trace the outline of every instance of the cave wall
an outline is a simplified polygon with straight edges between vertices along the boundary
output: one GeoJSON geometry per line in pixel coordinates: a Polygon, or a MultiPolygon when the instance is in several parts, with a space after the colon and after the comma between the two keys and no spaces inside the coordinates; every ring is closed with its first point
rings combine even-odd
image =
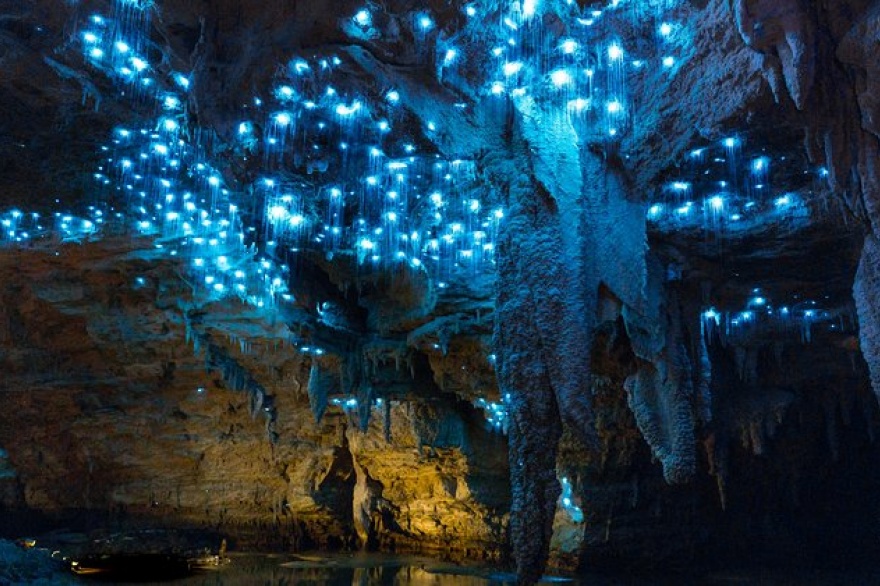
{"type": "MultiPolygon", "coordinates": [[[[871,492],[875,479],[852,472],[871,463],[876,408],[864,399],[867,376],[853,337],[822,332],[808,346],[762,333],[730,344],[701,329],[707,282],[721,290],[750,287],[725,274],[744,257],[757,258],[748,275],[782,279],[754,266],[785,258],[800,271],[853,280],[861,353],[878,390],[878,256],[877,7],[866,1],[760,2],[711,0],[677,5],[675,15],[693,36],[679,60],[696,66],[637,75],[631,90],[641,117],[615,143],[527,98],[457,107],[479,93],[468,77],[481,78],[481,60],[471,59],[460,76],[435,76],[433,54],[409,35],[406,2],[377,17],[375,36],[357,37],[317,3],[273,5],[219,1],[162,6],[154,51],[195,75],[187,106],[194,125],[212,128],[204,140],[230,159],[239,155],[226,143],[255,88],[267,85],[277,62],[312,46],[342,44],[351,88],[398,87],[406,106],[403,127],[442,118],[445,130],[421,140],[444,155],[476,160],[493,202],[506,206],[496,278],[462,276],[442,296],[425,276],[363,274],[347,256],[313,258],[296,310],[275,320],[237,305],[197,300],[170,264],[125,257],[135,244],[63,246],[58,257],[43,249],[6,252],[0,322],[5,393],[13,407],[0,416],[0,492],[6,507],[56,513],[75,509],[110,518],[181,522],[232,533],[243,543],[460,550],[493,557],[506,548],[509,510],[510,542],[524,581],[537,579],[547,557],[566,567],[616,558],[664,558],[735,536],[767,546],[784,532],[774,510],[790,521],[845,499],[847,482],[871,492]],[[840,272],[779,241],[804,235],[781,230],[734,242],[708,261],[701,235],[654,235],[650,262],[643,193],[668,174],[694,141],[713,140],[742,122],[757,122],[748,139],[790,156],[792,130],[805,133],[810,162],[827,166],[833,194],[844,206],[847,231],[866,236],[857,275],[849,247],[839,255],[840,272]],[[490,433],[473,400],[508,396],[509,454],[504,436],[490,433]],[[564,476],[586,519],[577,523],[563,505],[564,476]],[[322,358],[291,348],[289,334],[330,351],[322,358]],[[494,320],[498,386],[486,364],[494,320]],[[335,393],[359,399],[357,413],[331,402],[335,393]]],[[[3,157],[15,189],[49,196],[49,186],[32,189],[49,153],[82,153],[107,130],[104,116],[131,116],[94,77],[38,58],[52,43],[37,39],[29,24],[45,21],[48,32],[61,38],[66,17],[36,11],[4,19],[14,64],[0,99],[23,117],[4,121],[4,155],[25,147],[31,158],[3,157]],[[11,80],[32,71],[54,80],[35,98],[11,80]],[[55,127],[30,140],[27,118],[55,127]],[[66,105],[48,116],[52,100],[66,105]]],[[[248,183],[259,171],[259,156],[224,168],[224,178],[248,183]]],[[[462,15],[438,1],[437,19],[458,25],[462,15]]],[[[634,18],[622,35],[639,39],[649,24],[634,18]]],[[[56,167],[84,169],[91,163],[68,154],[56,167]]],[[[88,193],[63,175],[48,182],[70,184],[73,198],[88,193]]],[[[545,21],[558,37],[563,25],[550,14],[545,21]]],[[[840,228],[822,216],[819,232],[840,228]]],[[[345,1],[338,10],[352,14],[360,5],[345,1]]],[[[819,521],[802,526],[808,535],[819,531],[819,521]]]]}
{"type": "MultiPolygon", "coordinates": [[[[200,305],[198,321],[182,302],[192,294],[171,265],[150,261],[129,242],[104,242],[3,255],[4,308],[2,338],[5,404],[0,430],[3,531],[12,535],[35,527],[22,521],[27,513],[78,528],[187,527],[231,537],[234,546],[294,549],[372,546],[383,550],[436,552],[473,559],[504,559],[509,553],[507,438],[490,430],[481,412],[435,385],[432,377],[442,374],[448,388],[467,393],[460,365],[483,350],[454,337],[446,371],[438,354],[435,370],[417,375],[417,385],[374,410],[368,428],[361,432],[358,412],[331,405],[316,424],[307,393],[311,360],[284,343],[284,326],[274,332],[246,308],[225,303],[200,305]],[[239,364],[266,393],[258,404],[247,386],[236,382],[229,360],[239,364]],[[193,348],[194,330],[187,340],[187,321],[215,346],[210,363],[206,347],[193,348]]],[[[707,347],[713,363],[713,421],[701,429],[691,483],[670,486],[633,413],[624,383],[640,366],[622,318],[614,318],[596,329],[589,389],[596,426],[595,444],[584,444],[581,431],[562,423],[559,454],[549,466],[551,487],[564,477],[581,517],[562,504],[558,487],[548,508],[547,546],[553,567],[615,568],[623,559],[635,567],[679,567],[689,559],[786,556],[806,562],[808,556],[862,550],[873,542],[870,504],[859,496],[877,490],[875,436],[880,418],[855,346],[838,344],[835,334],[818,332],[812,344],[790,339],[754,343],[744,361],[738,349],[710,336],[707,347]],[[827,536],[834,535],[839,547],[827,547],[827,536]]],[[[413,380],[408,369],[390,365],[377,375],[400,384],[413,380]]],[[[697,292],[683,286],[681,301],[697,292]]],[[[545,437],[534,435],[536,451],[545,437]]]]}
{"type": "MultiPolygon", "coordinates": [[[[4,407],[0,422],[3,473],[0,479],[5,534],[14,535],[28,526],[12,522],[18,513],[42,514],[80,529],[108,524],[119,528],[143,526],[190,527],[227,535],[240,547],[354,547],[366,543],[391,549],[468,551],[472,557],[499,555],[507,520],[505,445],[471,404],[444,398],[426,373],[428,391],[378,407],[366,432],[359,431],[358,413],[333,406],[316,424],[307,393],[310,358],[291,349],[284,325],[273,331],[261,316],[233,303],[202,306],[194,327],[188,285],[177,277],[177,267],[146,260],[128,240],[22,251],[2,257],[3,299],[0,335],[4,407]]],[[[388,376],[415,384],[409,373],[392,369],[388,376]]]]}

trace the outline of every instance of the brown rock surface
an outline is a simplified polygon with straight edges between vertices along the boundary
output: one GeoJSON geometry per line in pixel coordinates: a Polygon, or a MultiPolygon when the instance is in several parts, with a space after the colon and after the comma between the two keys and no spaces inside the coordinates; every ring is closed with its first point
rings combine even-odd
{"type": "Polygon", "coordinates": [[[220,351],[246,368],[270,396],[276,415],[273,440],[265,407],[254,409],[253,396],[233,389],[216,365],[208,364],[186,339],[188,293],[174,266],[139,260],[138,242],[105,240],[99,244],[46,246],[0,255],[3,293],[0,359],[4,408],[0,414],[0,444],[3,448],[2,506],[9,510],[25,508],[59,517],[77,509],[108,521],[199,527],[229,535],[250,546],[357,547],[357,537],[388,547],[455,550],[479,557],[499,548],[504,536],[506,499],[503,440],[490,434],[470,405],[392,401],[389,439],[385,437],[383,415],[374,416],[366,434],[360,432],[352,415],[331,406],[320,424],[315,423],[306,393],[309,359],[296,353],[285,341],[284,332],[232,302],[204,307],[200,322],[220,351]]]}

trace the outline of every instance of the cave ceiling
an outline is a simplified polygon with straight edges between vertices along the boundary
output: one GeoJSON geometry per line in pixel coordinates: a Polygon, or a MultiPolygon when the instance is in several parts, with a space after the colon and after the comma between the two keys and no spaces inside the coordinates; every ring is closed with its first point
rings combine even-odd
{"type": "MultiPolygon", "coordinates": [[[[391,239],[412,231],[441,237],[485,233],[483,244],[456,245],[448,256],[475,255],[476,273],[492,273],[492,225],[492,212],[504,213],[483,159],[496,146],[484,128],[504,124],[499,111],[509,99],[533,97],[583,126],[578,139],[587,149],[602,149],[609,165],[621,165],[634,198],[646,203],[651,237],[693,259],[737,266],[737,249],[746,250],[742,263],[763,255],[820,267],[833,264],[801,246],[800,231],[828,225],[827,238],[845,248],[846,232],[858,243],[863,208],[833,196],[827,161],[803,149],[805,129],[830,124],[819,107],[800,112],[795,102],[814,99],[809,86],[795,99],[790,89],[805,72],[782,62],[772,40],[737,30],[747,25],[742,13],[760,12],[760,5],[659,2],[514,5],[490,2],[465,4],[392,2],[383,4],[298,2],[267,6],[256,2],[68,2],[60,7],[39,2],[10,5],[4,13],[3,107],[10,115],[3,121],[3,206],[10,211],[87,215],[88,205],[126,215],[125,223],[147,221],[168,236],[157,208],[134,218],[120,165],[156,141],[184,140],[187,160],[167,174],[192,177],[197,158],[205,168],[199,181],[165,189],[212,189],[205,181],[222,180],[228,202],[241,200],[241,225],[265,233],[245,235],[260,248],[277,234],[303,249],[302,257],[338,248],[339,256],[382,256],[382,269],[400,252],[420,264],[426,243],[366,254],[351,222],[365,212],[373,230],[399,213],[401,226],[391,239]],[[432,177],[405,178],[414,199],[381,209],[361,210],[363,180],[387,182],[376,189],[394,193],[389,165],[409,175],[405,159],[413,154],[438,161],[432,177]],[[433,207],[427,198],[442,192],[451,168],[455,200],[433,207]],[[249,202],[260,199],[270,208],[284,189],[297,203],[260,211],[249,202]],[[157,135],[155,139],[125,140],[114,134],[127,127],[157,135]],[[331,211],[333,188],[343,190],[341,208],[331,211]],[[331,213],[340,215],[329,231],[345,232],[340,239],[326,233],[331,213]],[[622,49],[618,64],[606,54],[610,46],[622,49]],[[275,225],[280,218],[299,225],[288,231],[275,225]],[[371,177],[369,169],[385,166],[387,177],[371,177]],[[260,182],[275,180],[279,186],[261,190],[260,182]],[[292,114],[294,130],[278,124],[292,114]],[[188,78],[188,88],[175,82],[175,76],[188,78]],[[441,211],[442,221],[432,221],[431,211],[441,211]],[[335,243],[313,246],[315,237],[335,243]]],[[[796,292],[800,299],[833,299],[837,308],[846,304],[847,276],[814,277],[815,289],[796,292]]],[[[769,275],[746,276],[724,269],[708,280],[736,289],[773,288],[769,275]]],[[[775,304],[795,304],[790,286],[782,286],[775,304]]],[[[790,23],[776,13],[767,15],[775,30],[790,23]]],[[[718,310],[736,311],[733,298],[718,310]]],[[[445,262],[465,265],[468,256],[445,262]]],[[[843,34],[819,29],[809,34],[843,34]]],[[[854,272],[854,252],[846,263],[854,272]]]]}
{"type": "MultiPolygon", "coordinates": [[[[570,358],[591,341],[596,322],[623,316],[638,359],[650,365],[629,389],[640,428],[673,483],[691,475],[694,457],[680,447],[694,439],[654,424],[637,397],[669,363],[681,365],[672,347],[698,345],[686,328],[711,328],[721,339],[748,345],[767,338],[807,344],[820,333],[846,345],[858,335],[852,291],[864,239],[877,230],[877,6],[865,1],[662,0],[590,2],[522,0],[340,2],[308,1],[35,0],[0,4],[0,244],[64,253],[66,247],[102,242],[122,260],[173,265],[191,290],[179,300],[195,343],[208,344],[208,330],[236,338],[282,340],[313,359],[309,391],[319,418],[332,396],[336,406],[354,405],[364,420],[382,390],[343,375],[341,388],[324,380],[354,353],[360,364],[455,358],[457,337],[471,336],[482,359],[454,389],[466,401],[482,401],[493,424],[504,428],[504,390],[536,382],[553,390],[527,409],[559,408],[537,425],[581,427],[584,443],[593,443],[591,411],[579,385],[590,367],[570,358]],[[525,377],[516,346],[539,340],[546,372],[525,377]],[[657,309],[658,298],[680,309],[657,309]],[[497,358],[500,385],[491,379],[497,358]]],[[[515,437],[525,429],[513,405],[513,450],[538,477],[548,472],[515,437]]],[[[542,561],[515,544],[524,568],[541,566],[542,561]]],[[[861,303],[862,321],[876,318],[876,305],[861,303]]],[[[514,510],[520,490],[558,490],[514,483],[514,510]]],[[[158,286],[146,272],[132,286],[158,286]]],[[[862,257],[863,276],[875,269],[862,257]]]]}

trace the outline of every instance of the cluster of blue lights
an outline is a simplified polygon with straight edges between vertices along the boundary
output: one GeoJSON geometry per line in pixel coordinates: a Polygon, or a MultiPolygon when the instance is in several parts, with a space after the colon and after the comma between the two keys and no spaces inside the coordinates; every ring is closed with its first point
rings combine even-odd
{"type": "Polygon", "coordinates": [[[500,402],[488,401],[484,398],[477,399],[474,403],[475,406],[483,410],[486,419],[493,430],[506,434],[508,430],[508,404],[512,396],[508,393],[503,396],[500,402]]]}
{"type": "MultiPolygon", "coordinates": [[[[397,129],[401,91],[389,87],[376,96],[343,95],[333,86],[335,68],[343,62],[337,55],[293,59],[270,91],[272,98],[260,102],[259,109],[266,117],[262,120],[244,120],[239,127],[240,139],[252,145],[261,145],[267,160],[262,187],[266,204],[266,219],[272,237],[287,243],[294,251],[306,247],[333,252],[352,251],[360,262],[387,267],[405,265],[414,270],[431,270],[439,282],[454,270],[479,272],[493,269],[496,238],[503,211],[484,202],[483,191],[477,183],[474,161],[448,160],[423,152],[415,145],[418,138],[397,129]],[[312,201],[317,194],[318,207],[309,211],[302,208],[303,194],[282,193],[283,178],[291,170],[289,160],[296,158],[308,170],[321,172],[327,182],[311,188],[312,201]],[[266,129],[262,137],[255,136],[256,128],[266,129]]],[[[353,21],[367,27],[373,20],[368,10],[355,13],[353,21]]],[[[428,121],[425,132],[437,131],[437,124],[428,121]]]]}
{"type": "MultiPolygon", "coordinates": [[[[84,56],[124,84],[139,83],[140,95],[156,101],[160,115],[146,128],[116,130],[106,164],[99,169],[95,179],[124,193],[139,232],[152,236],[171,255],[189,258],[199,283],[203,283],[217,296],[232,292],[261,306],[286,289],[286,267],[274,267],[270,259],[305,249],[353,253],[360,262],[430,272],[440,284],[455,270],[478,272],[493,269],[496,235],[505,212],[484,202],[472,161],[442,159],[416,148],[416,138],[395,131],[400,91],[390,87],[379,96],[342,95],[332,84],[342,60],[335,55],[292,58],[264,98],[254,97],[254,119],[240,121],[236,138],[245,157],[260,149],[264,156],[263,177],[247,189],[259,198],[260,209],[235,204],[244,198],[228,189],[222,175],[188,138],[184,102],[190,79],[177,71],[161,77],[147,58],[133,51],[140,43],[121,38],[111,18],[95,16],[90,21],[96,25],[81,34],[84,56]],[[258,242],[265,249],[254,278],[242,258],[254,252],[250,244],[258,242]],[[290,179],[294,175],[321,174],[328,183],[308,186],[290,179]],[[306,209],[305,201],[320,202],[306,209]],[[252,291],[254,283],[262,293],[252,291]]],[[[357,26],[369,27],[373,16],[365,9],[352,17],[357,26]]],[[[415,21],[424,32],[434,27],[432,19],[423,13],[415,21]]],[[[425,131],[435,132],[439,125],[428,121],[425,131]]]]}
{"type": "Polygon", "coordinates": [[[693,149],[682,167],[682,176],[657,190],[647,210],[647,219],[662,231],[696,227],[712,230],[726,229],[732,231],[753,227],[755,223],[770,224],[790,220],[808,220],[810,215],[809,198],[814,193],[812,188],[824,189],[827,172],[823,169],[803,171],[815,180],[808,191],[799,190],[795,192],[773,184],[771,180],[772,159],[764,154],[744,155],[743,141],[736,137],[729,137],[716,144],[693,149]]]}
{"type": "Polygon", "coordinates": [[[77,216],[72,214],[56,212],[47,218],[36,212],[24,213],[16,208],[0,215],[0,245],[25,245],[35,240],[43,240],[55,243],[72,242],[81,242],[96,236],[105,222],[104,212],[91,205],[84,216],[77,216]]]}
{"type": "Polygon", "coordinates": [[[811,342],[813,328],[822,324],[830,331],[841,332],[853,327],[853,318],[839,313],[823,309],[817,300],[799,299],[796,294],[790,303],[780,304],[773,303],[759,288],[752,290],[752,295],[739,310],[731,311],[720,311],[713,307],[704,310],[702,314],[703,329],[710,341],[717,336],[723,341],[734,341],[747,338],[759,330],[763,335],[772,331],[783,335],[798,332],[803,342],[811,342]]]}
{"type": "Polygon", "coordinates": [[[146,55],[148,26],[152,2],[116,0],[111,16],[91,15],[78,34],[84,58],[115,81],[123,92],[157,112],[154,120],[139,128],[116,127],[108,145],[101,147],[107,158],[93,175],[99,188],[110,195],[106,208],[126,210],[114,213],[114,219],[128,224],[135,233],[152,239],[157,253],[180,260],[185,265],[195,291],[216,298],[235,296],[257,307],[273,307],[280,300],[293,300],[288,291],[289,268],[274,261],[273,240],[268,240],[263,251],[256,250],[255,243],[262,242],[248,216],[244,216],[220,173],[187,135],[187,114],[184,105],[191,81],[187,75],[173,71],[163,73],[146,55]]]}
{"type": "Polygon", "coordinates": [[[290,300],[287,290],[287,266],[277,266],[271,255],[272,242],[266,243],[266,254],[258,254],[252,244],[255,240],[254,228],[247,226],[220,175],[181,135],[181,123],[169,111],[169,104],[179,107],[179,97],[160,91],[156,96],[163,108],[159,117],[149,127],[138,129],[117,128],[114,132],[108,158],[95,177],[101,184],[109,185],[125,202],[134,230],[154,239],[156,250],[187,263],[190,275],[199,289],[217,297],[234,295],[258,307],[272,306],[279,297],[290,300]]]}
{"type": "MultiPolygon", "coordinates": [[[[347,412],[356,412],[360,404],[359,400],[354,397],[333,397],[328,402],[332,405],[336,406],[347,412]]],[[[383,409],[385,405],[385,399],[377,398],[372,403],[370,406],[371,410],[383,409]]]]}
{"type": "MultiPolygon", "coordinates": [[[[195,290],[209,299],[234,297],[262,309],[293,300],[288,286],[295,277],[287,263],[298,254],[313,253],[354,259],[359,267],[426,273],[441,290],[454,274],[482,274],[494,271],[496,243],[505,212],[479,179],[476,161],[444,158],[424,146],[445,129],[442,120],[425,120],[419,129],[406,122],[407,90],[397,87],[349,89],[355,81],[344,70],[345,58],[333,53],[290,55],[269,87],[261,88],[230,138],[236,157],[259,160],[257,181],[241,186],[194,139],[186,106],[192,79],[186,73],[167,69],[151,57],[146,36],[153,3],[148,0],[114,0],[112,15],[91,15],[76,31],[76,42],[84,61],[116,82],[118,89],[153,113],[148,123],[116,128],[103,149],[104,159],[94,173],[95,189],[108,200],[81,213],[38,214],[14,209],[0,215],[0,243],[22,245],[37,238],[63,242],[97,238],[108,223],[124,224],[133,233],[149,239],[157,254],[180,261],[195,290]]],[[[434,58],[438,77],[468,67],[471,47],[485,47],[489,75],[477,84],[485,100],[541,100],[574,124],[589,123],[606,141],[620,140],[635,121],[627,77],[649,71],[672,77],[687,59],[688,30],[661,14],[665,2],[653,2],[656,54],[644,55],[614,35],[614,19],[626,18],[620,1],[584,8],[572,0],[515,0],[499,11],[495,1],[477,0],[464,6],[465,28],[462,35],[447,35],[433,13],[417,11],[406,26],[434,58]],[[571,25],[553,36],[543,17],[551,12],[571,25]],[[497,18],[487,37],[483,21],[497,18]],[[469,35],[480,42],[455,45],[469,35]]],[[[775,162],[763,152],[746,153],[742,138],[734,136],[692,151],[677,178],[657,191],[646,210],[648,219],[656,229],[742,227],[810,215],[804,191],[787,191],[772,183],[775,162]]],[[[815,301],[796,300],[781,306],[758,291],[736,311],[704,310],[703,326],[727,339],[747,334],[758,326],[787,331],[795,327],[808,342],[815,324],[844,327],[815,301]]],[[[344,16],[343,30],[355,38],[377,38],[381,15],[368,5],[344,16]]],[[[507,433],[509,394],[496,403],[480,397],[476,402],[493,430],[507,433]]],[[[574,503],[569,482],[563,477],[562,505],[578,523],[584,515],[574,503]]],[[[329,402],[345,410],[358,410],[357,398],[341,397],[329,402]]],[[[300,345],[300,352],[321,358],[325,349],[300,345]]],[[[811,170],[820,181],[828,172],[811,170]]]]}
{"type": "MultiPolygon", "coordinates": [[[[254,119],[239,122],[237,139],[245,155],[263,151],[263,177],[245,189],[260,202],[257,210],[240,191],[233,191],[203,151],[190,141],[184,104],[191,80],[180,72],[161,73],[138,48],[144,47],[145,6],[116,5],[114,18],[94,15],[79,35],[84,58],[129,90],[136,86],[136,99],[156,102],[157,118],[141,129],[117,128],[108,147],[106,163],[94,173],[98,184],[123,196],[128,218],[137,232],[155,239],[156,248],[187,263],[194,285],[216,297],[233,294],[259,307],[272,306],[279,297],[287,299],[288,267],[273,260],[305,249],[352,253],[359,262],[431,272],[441,288],[452,271],[492,271],[496,236],[505,212],[484,202],[472,161],[444,160],[416,148],[417,137],[395,132],[400,91],[387,87],[380,96],[341,95],[333,85],[335,70],[343,61],[335,55],[292,58],[265,98],[254,97],[254,119]],[[300,171],[324,174],[327,184],[306,186],[289,178],[300,171]]],[[[365,9],[352,17],[357,26],[371,27],[372,15],[365,9]]],[[[415,26],[428,33],[435,25],[425,13],[416,16],[415,26]]],[[[19,222],[11,223],[5,238],[26,238],[19,222]]],[[[439,125],[428,122],[425,131],[434,133],[439,125]]],[[[445,55],[450,63],[457,57],[452,50],[445,55]]]]}
{"type": "MultiPolygon", "coordinates": [[[[688,39],[685,29],[672,22],[660,21],[656,31],[657,44],[663,54],[654,64],[655,57],[633,55],[612,32],[616,18],[630,22],[628,11],[623,10],[622,2],[613,0],[604,7],[581,8],[575,1],[550,1],[525,0],[509,2],[507,10],[501,11],[498,27],[490,44],[488,58],[496,73],[486,81],[485,92],[492,96],[509,96],[515,99],[534,98],[548,104],[554,104],[571,118],[588,120],[599,127],[608,140],[619,140],[633,121],[626,77],[630,72],[643,73],[652,68],[673,74],[683,58],[688,39]],[[554,40],[544,23],[544,17],[551,13],[572,26],[554,40]]],[[[465,6],[465,13],[473,22],[475,38],[485,38],[484,25],[477,17],[483,14],[495,14],[496,7],[489,2],[475,2],[465,6]]],[[[457,49],[452,47],[439,54],[441,59],[437,69],[453,66],[457,49]]],[[[658,5],[652,19],[661,18],[664,7],[658,5]]]]}

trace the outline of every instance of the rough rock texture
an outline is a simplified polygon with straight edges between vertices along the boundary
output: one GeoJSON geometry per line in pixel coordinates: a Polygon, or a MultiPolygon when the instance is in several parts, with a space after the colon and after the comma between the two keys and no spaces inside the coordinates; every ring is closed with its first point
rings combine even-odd
{"type": "Polygon", "coordinates": [[[624,312],[627,329],[635,354],[640,360],[637,372],[624,382],[630,408],[644,437],[663,466],[665,479],[671,483],[685,482],[693,476],[696,467],[693,374],[695,361],[688,355],[688,346],[683,334],[684,326],[680,302],[672,284],[663,284],[667,271],[656,261],[650,266],[648,284],[649,311],[643,316],[630,311],[624,312]]]}
{"type": "MultiPolygon", "coordinates": [[[[172,266],[152,264],[128,253],[134,242],[120,242],[19,251],[2,257],[3,296],[0,344],[4,402],[0,438],[3,447],[2,510],[38,510],[59,518],[78,510],[96,522],[192,526],[227,534],[243,545],[270,547],[356,546],[358,534],[367,542],[414,550],[442,549],[476,557],[496,555],[506,527],[507,492],[503,442],[487,430],[481,415],[469,403],[434,403],[444,395],[433,387],[431,404],[394,400],[387,411],[375,414],[365,435],[357,430],[357,417],[332,406],[316,425],[307,394],[309,359],[290,350],[284,329],[274,333],[260,317],[234,305],[201,306],[197,326],[185,304],[189,293],[172,266]],[[366,485],[375,496],[370,503],[361,494],[366,485]]],[[[409,385],[432,385],[430,374],[411,381],[409,385]]]]}
{"type": "Polygon", "coordinates": [[[644,440],[621,386],[639,364],[621,321],[599,327],[593,354],[593,401],[601,447],[598,453],[585,451],[572,434],[564,433],[559,453],[560,471],[573,484],[576,504],[583,509],[584,522],[576,523],[568,512],[559,512],[550,560],[557,564],[569,564],[575,556],[589,567],[614,567],[616,559],[626,559],[629,565],[659,571],[709,558],[742,567],[744,559],[775,564],[843,563],[863,547],[873,550],[875,529],[870,522],[862,523],[842,500],[872,489],[878,478],[872,469],[878,457],[872,440],[879,424],[876,403],[869,390],[855,348],[838,345],[833,334],[819,333],[812,345],[765,340],[752,347],[759,377],[751,381],[741,378],[733,348],[712,337],[707,347],[714,367],[712,386],[714,421],[702,427],[695,462],[697,473],[688,485],[669,485],[644,440]],[[675,552],[692,548],[696,551],[689,563],[675,552]],[[837,542],[829,544],[827,535],[844,527],[837,542]]]}
{"type": "MultiPolygon", "coordinates": [[[[880,223],[880,161],[877,52],[880,6],[867,0],[646,2],[668,6],[680,30],[673,68],[646,67],[631,73],[627,117],[613,141],[595,118],[569,119],[528,96],[478,101],[492,43],[507,41],[496,25],[504,2],[488,2],[485,27],[471,29],[465,62],[456,74],[437,67],[438,50],[466,37],[462,3],[433,1],[418,6],[435,15],[438,45],[427,49],[413,30],[413,2],[390,0],[375,12],[371,27],[357,27],[350,17],[363,3],[205,1],[156,3],[148,47],[165,68],[191,73],[186,129],[221,161],[224,181],[246,188],[260,174],[262,156],[244,157],[226,142],[261,90],[290,57],[329,48],[346,57],[344,92],[372,97],[392,87],[400,92],[400,125],[427,152],[475,161],[487,203],[505,206],[496,278],[454,277],[442,294],[426,273],[361,270],[356,252],[303,255],[296,305],[272,316],[240,306],[196,298],[170,261],[156,262],[146,243],[121,240],[107,244],[4,251],[0,292],[0,387],[8,407],[0,416],[0,501],[8,508],[57,514],[73,508],[117,522],[133,519],[207,527],[236,536],[241,543],[463,550],[478,558],[504,550],[508,507],[511,548],[524,584],[537,580],[549,555],[567,567],[616,559],[666,559],[708,543],[713,554],[728,540],[796,552],[799,530],[818,536],[835,513],[872,518],[864,497],[876,488],[875,463],[876,407],[864,400],[867,380],[860,349],[878,394],[878,227],[880,223]],[[643,211],[648,195],[682,171],[688,150],[730,132],[786,162],[787,178],[821,164],[828,168],[830,202],[815,204],[801,218],[735,233],[649,230],[643,211]],[[744,330],[738,336],[700,316],[708,304],[732,307],[753,295],[756,284],[775,295],[820,299],[836,323],[744,330]],[[509,454],[502,436],[491,435],[473,401],[508,397],[509,454]],[[575,521],[562,501],[558,477],[567,477],[585,522],[575,521]],[[850,289],[857,300],[860,347],[851,324],[850,289]],[[443,130],[430,136],[420,130],[431,119],[444,121],[443,130]],[[291,348],[290,340],[327,351],[321,356],[291,348]],[[497,386],[487,357],[497,353],[497,386]],[[647,242],[656,260],[646,271],[647,242]]],[[[2,7],[0,105],[13,115],[0,120],[0,200],[45,209],[61,194],[66,203],[89,199],[97,149],[113,124],[145,116],[83,60],[67,27],[85,10],[106,10],[112,2],[32,2],[2,7]]],[[[642,59],[655,64],[665,55],[652,19],[619,13],[601,41],[621,38],[642,59]]],[[[568,33],[557,5],[544,14],[532,47],[555,49],[568,33]]],[[[311,187],[328,162],[298,153],[283,162],[289,179],[311,187]]],[[[814,191],[802,177],[791,189],[814,191]]],[[[345,180],[329,171],[320,180],[345,180]]]]}
{"type": "Polygon", "coordinates": [[[869,236],[865,241],[859,268],[856,275],[853,293],[858,311],[860,347],[870,370],[873,387],[876,394],[880,395],[880,297],[880,245],[876,236],[869,236]]]}
{"type": "Polygon", "coordinates": [[[563,291],[555,288],[553,298],[538,297],[534,294],[547,289],[542,263],[559,258],[559,246],[554,219],[555,208],[549,195],[536,189],[524,175],[510,187],[511,203],[506,235],[501,242],[494,346],[499,349],[498,372],[499,387],[502,393],[512,393],[509,409],[510,459],[512,500],[511,517],[511,538],[521,580],[528,582],[536,581],[543,571],[551,537],[553,519],[560,490],[555,471],[556,447],[561,431],[561,419],[552,376],[546,363],[551,360],[556,332],[555,313],[566,310],[561,299],[563,291]],[[519,248],[516,233],[531,233],[528,246],[519,248]]]}
{"type": "MultiPolygon", "coordinates": [[[[878,40],[877,26],[880,10],[876,3],[853,0],[842,2],[735,2],[737,25],[747,44],[759,51],[767,51],[774,46],[781,65],[789,96],[805,115],[797,118],[805,128],[807,152],[813,160],[824,160],[832,183],[849,208],[850,213],[862,220],[867,230],[876,235],[880,194],[880,137],[876,123],[876,102],[871,96],[876,95],[878,83],[875,60],[878,40]],[[816,66],[816,60],[827,65],[820,68],[816,66]],[[817,91],[810,91],[813,85],[818,85],[817,91]]],[[[870,279],[870,270],[862,268],[855,286],[860,320],[868,320],[863,328],[870,332],[874,327],[870,288],[859,283],[862,278],[870,279]]],[[[863,332],[863,352],[868,363],[873,366],[877,361],[876,345],[868,342],[863,332]]],[[[867,242],[861,266],[867,265],[874,246],[867,242]]],[[[772,58],[764,64],[769,71],[780,67],[772,58]]]]}
{"type": "Polygon", "coordinates": [[[815,28],[809,21],[809,16],[804,3],[797,0],[778,2],[758,2],[743,0],[737,0],[733,5],[738,29],[746,43],[765,54],[764,66],[772,69],[774,75],[782,75],[789,95],[798,109],[803,109],[814,82],[815,54],[815,28]]]}

